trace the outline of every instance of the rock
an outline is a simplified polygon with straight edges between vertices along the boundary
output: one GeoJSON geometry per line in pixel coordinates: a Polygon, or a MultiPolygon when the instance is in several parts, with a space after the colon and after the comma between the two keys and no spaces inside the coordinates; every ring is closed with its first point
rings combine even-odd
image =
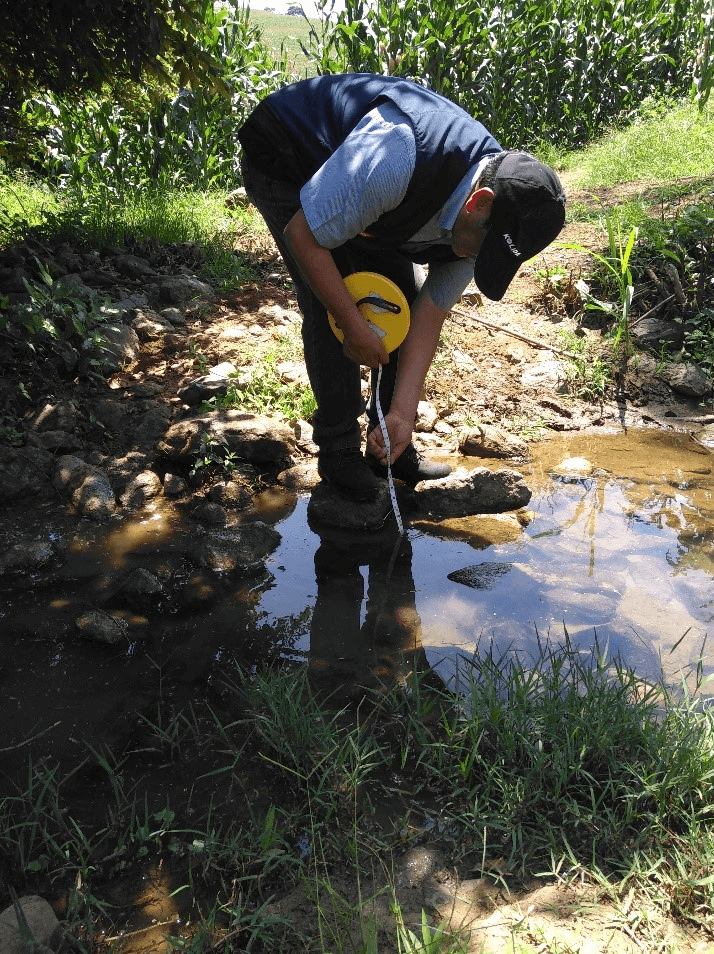
{"type": "Polygon", "coordinates": [[[696,433],[696,436],[699,441],[709,447],[714,447],[714,424],[708,424],[699,429],[696,433]]]}
{"type": "Polygon", "coordinates": [[[180,497],[187,493],[188,488],[185,480],[179,476],[168,472],[164,477],[163,484],[164,494],[168,497],[180,497]]]}
{"type": "Polygon", "coordinates": [[[209,372],[194,379],[186,385],[178,389],[177,394],[183,403],[193,407],[198,405],[216,396],[224,396],[231,386],[239,390],[244,386],[250,378],[248,374],[239,379],[235,366],[229,362],[224,362],[212,368],[209,372]]]}
{"type": "Polygon", "coordinates": [[[123,620],[118,619],[97,609],[89,609],[76,622],[77,629],[83,637],[108,645],[115,645],[127,636],[128,624],[123,620]]]}
{"type": "Polygon", "coordinates": [[[453,349],[451,355],[453,360],[457,367],[467,371],[475,371],[476,365],[471,356],[459,350],[453,349]]]}
{"type": "Polygon", "coordinates": [[[517,509],[524,506],[530,501],[531,493],[522,476],[516,471],[504,469],[495,472],[485,468],[477,468],[471,471],[460,468],[441,480],[418,483],[414,491],[415,500],[420,510],[443,517],[463,516],[481,513],[497,513],[517,509]]]}
{"type": "Polygon", "coordinates": [[[148,307],[148,296],[142,292],[138,292],[124,299],[102,306],[101,313],[109,320],[119,324],[124,318],[130,318],[132,313],[137,309],[148,307]]]}
{"type": "Polygon", "coordinates": [[[482,563],[463,568],[452,572],[447,575],[450,580],[461,583],[475,589],[487,590],[492,588],[500,578],[504,576],[512,569],[514,563],[506,562],[487,562],[482,563]]]}
{"type": "Polygon", "coordinates": [[[178,275],[165,278],[159,283],[159,296],[161,301],[171,305],[180,305],[185,302],[192,301],[196,299],[211,299],[214,293],[212,287],[193,276],[183,275],[178,275]]]}
{"type": "Polygon", "coordinates": [[[117,323],[101,325],[99,329],[102,341],[97,345],[90,344],[83,352],[82,359],[82,364],[85,371],[93,370],[107,376],[118,371],[136,359],[140,349],[140,341],[136,332],[127,325],[117,323]]]}
{"type": "Polygon", "coordinates": [[[108,289],[115,285],[119,276],[113,269],[107,268],[91,268],[80,272],[79,276],[85,284],[93,288],[101,288],[108,289]]]}
{"type": "Polygon", "coordinates": [[[11,546],[3,545],[0,551],[0,576],[33,571],[47,564],[54,556],[56,552],[53,542],[48,541],[24,541],[11,546]]]}
{"type": "Polygon", "coordinates": [[[53,485],[57,490],[71,495],[81,484],[88,475],[97,469],[93,465],[74,455],[64,455],[57,461],[53,478],[53,485]]]}
{"type": "Polygon", "coordinates": [[[121,498],[121,505],[127,509],[140,509],[148,500],[157,496],[162,491],[162,484],[158,475],[152,471],[146,470],[132,479],[121,498]]]}
{"type": "Polygon", "coordinates": [[[500,428],[490,425],[480,425],[469,430],[459,439],[459,450],[464,456],[498,458],[503,459],[527,459],[531,456],[528,444],[524,441],[500,428]]]}
{"type": "Polygon", "coordinates": [[[375,500],[368,502],[356,502],[348,500],[327,483],[321,481],[313,489],[308,506],[308,522],[328,528],[338,528],[350,531],[371,531],[381,529],[385,524],[393,510],[387,482],[383,481],[375,500]]]}
{"type": "Polygon", "coordinates": [[[289,384],[297,384],[307,386],[309,385],[309,380],[306,368],[303,362],[285,361],[277,364],[276,369],[282,381],[289,384]]]}
{"type": "Polygon", "coordinates": [[[43,947],[56,951],[60,948],[64,935],[64,931],[49,903],[37,895],[26,895],[17,900],[32,939],[33,944],[28,944],[20,930],[14,905],[10,905],[0,913],[0,954],[28,954],[28,951],[40,951],[43,947]]]}
{"type": "Polygon", "coordinates": [[[44,495],[52,489],[51,477],[54,461],[52,454],[38,446],[30,446],[22,448],[11,448],[0,446],[0,472],[2,476],[0,483],[0,504],[31,497],[44,495]]]}
{"type": "Polygon", "coordinates": [[[293,428],[297,445],[299,449],[306,453],[316,456],[319,450],[318,446],[314,442],[312,425],[307,422],[299,419],[295,424],[293,428]]]}
{"type": "Polygon", "coordinates": [[[668,321],[661,320],[654,318],[645,318],[632,324],[630,328],[630,335],[638,347],[644,350],[650,349],[656,352],[660,351],[663,344],[668,345],[674,350],[681,348],[684,338],[684,333],[681,325],[668,321]]]}
{"type": "Polygon", "coordinates": [[[306,461],[298,464],[279,473],[277,478],[279,483],[286,488],[297,491],[305,491],[310,490],[316,486],[321,480],[318,474],[315,461],[306,461]]]}
{"type": "Polygon", "coordinates": [[[80,271],[82,267],[82,261],[79,255],[68,245],[63,245],[57,251],[54,256],[57,263],[65,268],[67,272],[71,273],[80,271]]]}
{"type": "Polygon", "coordinates": [[[432,432],[438,421],[438,414],[434,405],[430,402],[420,401],[417,408],[417,413],[415,421],[415,430],[421,432],[432,432]]]}
{"type": "Polygon", "coordinates": [[[82,516],[98,521],[106,520],[116,512],[116,502],[114,493],[107,474],[100,471],[96,471],[86,477],[81,486],[76,489],[72,496],[72,503],[77,512],[82,516]]]}
{"type": "Polygon", "coordinates": [[[244,187],[239,187],[229,192],[225,199],[225,206],[230,209],[240,208],[244,209],[248,208],[251,204],[244,187]]]}
{"type": "Polygon", "coordinates": [[[218,502],[204,501],[193,510],[192,515],[195,519],[199,520],[204,523],[216,526],[223,526],[227,521],[227,512],[218,502]]]}
{"type": "Polygon", "coordinates": [[[691,364],[672,363],[666,365],[660,375],[670,386],[676,392],[688,396],[700,398],[712,392],[712,381],[697,365],[691,364]]]}
{"type": "Polygon", "coordinates": [[[224,444],[225,450],[231,452],[241,459],[258,464],[271,463],[289,455],[294,447],[294,434],[288,426],[270,418],[236,410],[222,412],[211,412],[185,419],[171,426],[157,445],[157,452],[171,461],[187,465],[193,463],[204,450],[207,439],[224,444]]]}
{"type": "Polygon", "coordinates": [[[61,430],[45,430],[38,433],[32,433],[28,435],[28,445],[39,447],[53,454],[69,454],[83,449],[83,443],[81,439],[74,434],[61,430]]]}
{"type": "Polygon", "coordinates": [[[104,520],[116,512],[116,499],[107,472],[75,456],[66,455],[58,459],[53,480],[53,484],[57,490],[69,494],[76,509],[81,515],[97,520],[104,520]]]}
{"type": "Polygon", "coordinates": [[[419,887],[437,872],[445,868],[445,861],[443,856],[436,848],[420,846],[408,849],[404,855],[397,859],[395,863],[394,876],[395,884],[411,888],[419,887]]]}
{"type": "Polygon", "coordinates": [[[551,389],[562,394],[568,387],[568,378],[563,365],[555,360],[548,360],[532,366],[525,370],[521,377],[521,385],[525,388],[532,388],[538,390],[546,390],[551,389]]]}
{"type": "Polygon", "coordinates": [[[198,566],[218,572],[230,572],[242,567],[249,567],[262,560],[277,547],[281,539],[280,534],[270,526],[259,521],[236,529],[209,532],[189,555],[198,566]]]}
{"type": "Polygon", "coordinates": [[[168,321],[173,326],[182,326],[186,324],[186,319],[182,312],[176,307],[163,308],[160,313],[161,317],[168,321]]]}
{"type": "Polygon", "coordinates": [[[250,505],[252,497],[248,480],[232,479],[223,483],[217,483],[210,490],[208,494],[209,501],[219,505],[225,509],[241,511],[250,505]]]}
{"type": "Polygon", "coordinates": [[[31,429],[38,432],[43,431],[63,431],[71,433],[75,430],[77,422],[77,415],[74,407],[67,401],[62,401],[55,404],[47,403],[34,417],[31,424],[31,429]]]}
{"type": "Polygon", "coordinates": [[[133,279],[139,279],[156,276],[156,272],[146,260],[136,256],[128,254],[122,254],[117,256],[114,263],[116,268],[119,273],[133,279]]]}
{"type": "Polygon", "coordinates": [[[596,468],[588,459],[581,457],[575,457],[571,458],[566,458],[549,471],[550,475],[558,478],[565,482],[576,482],[593,477],[596,473],[596,468]]]}
{"type": "Polygon", "coordinates": [[[147,341],[160,338],[169,331],[173,330],[172,324],[167,320],[162,318],[158,313],[141,309],[136,309],[131,323],[131,327],[137,334],[141,341],[147,341]]]}
{"type": "Polygon", "coordinates": [[[161,594],[163,590],[162,584],[154,574],[143,568],[137,568],[130,573],[120,586],[119,592],[135,596],[152,596],[161,594]]]}

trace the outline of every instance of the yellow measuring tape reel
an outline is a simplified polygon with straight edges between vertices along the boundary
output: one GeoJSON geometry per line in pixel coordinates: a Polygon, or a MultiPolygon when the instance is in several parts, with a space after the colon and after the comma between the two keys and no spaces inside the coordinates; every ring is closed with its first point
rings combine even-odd
{"type": "MultiPolygon", "coordinates": [[[[403,293],[396,284],[384,276],[374,272],[356,272],[344,278],[345,285],[363,317],[369,326],[381,339],[387,352],[392,352],[400,345],[408,333],[410,321],[410,312],[408,303],[403,293]]],[[[379,423],[385,440],[388,458],[391,454],[390,440],[379,399],[379,389],[381,381],[382,368],[380,364],[378,371],[375,400],[379,423]]],[[[400,537],[404,530],[403,524],[396,497],[390,464],[388,464],[388,479],[389,491],[400,537]]],[[[328,319],[334,333],[342,343],[345,334],[337,325],[332,315],[328,313],[328,319]]]]}
{"type": "MultiPolygon", "coordinates": [[[[402,342],[408,333],[410,320],[409,306],[403,293],[396,284],[384,276],[373,272],[356,272],[343,279],[347,289],[369,327],[381,338],[385,348],[388,353],[396,349],[402,342]]],[[[333,332],[342,343],[345,334],[337,325],[332,315],[328,313],[328,319],[333,332]]]]}

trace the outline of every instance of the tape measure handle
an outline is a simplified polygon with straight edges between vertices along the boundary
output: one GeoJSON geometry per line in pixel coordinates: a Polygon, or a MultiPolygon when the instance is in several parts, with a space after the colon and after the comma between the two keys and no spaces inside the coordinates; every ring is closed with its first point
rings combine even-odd
{"type": "Polygon", "coordinates": [[[388,301],[380,296],[374,295],[369,295],[356,301],[356,306],[358,309],[361,305],[365,304],[384,309],[394,314],[400,314],[402,310],[398,304],[388,301]]]}

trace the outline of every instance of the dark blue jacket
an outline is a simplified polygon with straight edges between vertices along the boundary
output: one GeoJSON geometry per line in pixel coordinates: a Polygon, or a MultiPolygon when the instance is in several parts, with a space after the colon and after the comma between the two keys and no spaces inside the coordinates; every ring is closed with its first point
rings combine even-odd
{"type": "MultiPolygon", "coordinates": [[[[369,233],[387,247],[397,247],[403,244],[438,212],[470,169],[486,155],[500,152],[502,148],[485,127],[448,99],[409,80],[372,74],[322,75],[290,85],[270,95],[259,104],[238,133],[247,158],[270,176],[303,185],[324,163],[368,112],[381,102],[392,101],[412,122],[416,146],[415,170],[404,198],[395,209],[385,213],[369,227],[369,233]]],[[[435,245],[432,251],[418,258],[423,261],[454,257],[449,247],[435,245]]]]}

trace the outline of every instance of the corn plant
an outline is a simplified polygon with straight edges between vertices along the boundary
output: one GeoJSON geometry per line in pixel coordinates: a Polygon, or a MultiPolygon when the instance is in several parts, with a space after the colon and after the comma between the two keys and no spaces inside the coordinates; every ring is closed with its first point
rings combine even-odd
{"type": "Polygon", "coordinates": [[[634,113],[649,94],[688,94],[696,83],[701,102],[712,82],[708,40],[712,0],[599,0],[595,3],[577,0],[463,0],[454,4],[441,0],[383,0],[373,5],[363,0],[346,0],[345,10],[335,17],[330,0],[318,0],[321,26],[314,28],[308,51],[320,72],[365,71],[410,77],[441,92],[481,119],[508,148],[547,141],[564,147],[581,145],[623,115],[634,113]]]}
{"type": "Polygon", "coordinates": [[[237,129],[256,102],[280,83],[285,71],[285,53],[275,54],[264,45],[259,32],[250,24],[248,10],[223,7],[206,13],[206,22],[197,26],[205,55],[220,65],[223,81],[230,95],[203,89],[176,88],[152,91],[153,104],[142,89],[133,91],[138,107],[128,91],[119,102],[107,95],[91,97],[77,103],[48,94],[36,98],[25,108],[34,125],[43,128],[49,158],[48,171],[59,185],[85,194],[98,191],[106,205],[151,186],[192,188],[233,187],[238,175],[237,129]]]}

